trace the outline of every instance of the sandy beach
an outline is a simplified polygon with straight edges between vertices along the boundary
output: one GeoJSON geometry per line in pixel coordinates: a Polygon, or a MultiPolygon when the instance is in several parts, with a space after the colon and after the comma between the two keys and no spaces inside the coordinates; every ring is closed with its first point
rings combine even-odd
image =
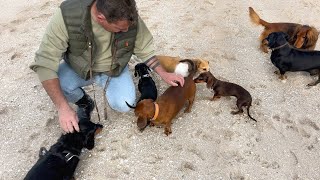
{"type": "MultiPolygon", "coordinates": [[[[320,1],[308,0],[286,0],[282,1],[272,0],[250,1],[216,0],[136,0],[140,15],[154,36],[156,53],[186,58],[202,58],[208,60],[212,73],[219,79],[239,84],[250,92],[253,98],[253,104],[249,112],[258,122],[251,121],[247,115],[233,115],[229,113],[236,108],[235,98],[224,97],[217,101],[209,101],[214,93],[203,84],[197,84],[197,89],[195,103],[190,113],[179,113],[172,125],[173,134],[166,136],[163,132],[163,128],[148,127],[141,133],[138,129],[133,111],[126,113],[119,113],[108,108],[108,119],[99,121],[95,110],[93,116],[93,121],[105,125],[102,133],[97,136],[95,148],[90,151],[84,150],[74,178],[81,180],[132,179],[155,179],[159,180],[170,179],[185,179],[260,180],[320,180],[320,124],[319,120],[320,106],[320,85],[310,88],[305,86],[316,79],[305,72],[287,72],[287,81],[281,81],[274,72],[276,69],[270,61],[270,55],[260,51],[258,38],[263,28],[252,23],[248,15],[248,6],[253,7],[260,17],[269,22],[292,22],[311,25],[320,30],[319,18],[320,14],[320,1]]],[[[38,48],[47,24],[61,1],[45,0],[18,1],[1,0],[0,5],[0,56],[2,65],[0,67],[0,145],[0,180],[22,179],[37,160],[40,147],[48,148],[55,143],[62,133],[55,108],[34,72],[29,69],[29,65],[34,61],[34,53],[38,48]]],[[[160,95],[168,86],[154,72],[153,76],[160,95]]],[[[103,109],[102,89],[97,88],[98,108],[103,109]]],[[[93,96],[92,86],[85,89],[93,96]]],[[[319,41],[315,50],[320,50],[319,41]]]]}

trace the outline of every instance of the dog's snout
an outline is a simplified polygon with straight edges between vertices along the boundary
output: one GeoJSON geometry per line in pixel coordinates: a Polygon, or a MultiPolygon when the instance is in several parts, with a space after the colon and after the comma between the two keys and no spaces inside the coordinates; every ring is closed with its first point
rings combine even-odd
{"type": "Polygon", "coordinates": [[[269,41],[268,42],[268,38],[266,38],[262,40],[262,44],[264,45],[268,45],[269,41]]]}

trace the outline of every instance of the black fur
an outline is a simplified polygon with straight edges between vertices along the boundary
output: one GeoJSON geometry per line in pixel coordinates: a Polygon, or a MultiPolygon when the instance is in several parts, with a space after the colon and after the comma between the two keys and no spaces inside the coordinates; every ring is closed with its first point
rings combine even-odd
{"type": "MultiPolygon", "coordinates": [[[[272,63],[279,69],[280,73],[280,78],[284,77],[285,72],[290,71],[292,72],[299,71],[315,72],[315,70],[320,70],[320,51],[309,51],[297,49],[288,44],[286,44],[288,40],[288,35],[282,32],[275,32],[270,34],[265,40],[269,48],[272,49],[271,58],[272,63]]],[[[320,73],[318,80],[312,83],[308,84],[308,86],[314,86],[320,82],[320,73]]]]}
{"type": "Polygon", "coordinates": [[[140,78],[139,80],[138,87],[138,88],[141,95],[138,101],[138,102],[144,99],[152,99],[155,101],[157,98],[157,89],[155,83],[151,77],[149,73],[150,69],[149,68],[146,64],[142,63],[140,63],[135,66],[135,74],[134,72],[135,78],[138,74],[140,78]]]}
{"type": "Polygon", "coordinates": [[[78,164],[82,148],[86,148],[90,150],[94,148],[94,137],[97,130],[99,129],[101,130],[103,126],[99,124],[95,124],[90,121],[80,121],[79,125],[80,127],[80,132],[70,133],[61,136],[55,144],[50,147],[49,152],[45,148],[41,148],[39,154],[39,158],[35,165],[29,171],[24,179],[27,180],[67,180],[72,179],[75,170],[78,164]],[[66,154],[71,153],[68,155],[66,154]]]}

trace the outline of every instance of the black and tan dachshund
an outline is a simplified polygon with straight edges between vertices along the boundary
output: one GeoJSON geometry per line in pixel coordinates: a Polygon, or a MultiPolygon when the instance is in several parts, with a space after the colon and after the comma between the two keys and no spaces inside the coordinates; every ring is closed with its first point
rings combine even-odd
{"type": "MultiPolygon", "coordinates": [[[[286,33],[280,32],[276,32],[269,34],[267,38],[263,40],[263,43],[267,45],[272,51],[271,56],[271,62],[280,70],[280,74],[279,78],[283,80],[286,78],[284,74],[288,71],[294,72],[297,71],[303,71],[312,72],[319,71],[320,67],[320,51],[308,51],[297,49],[289,45],[288,41],[289,37],[286,33]]],[[[317,85],[320,81],[320,75],[318,72],[318,79],[314,82],[308,84],[308,86],[312,86],[317,85]]]]}
{"type": "Polygon", "coordinates": [[[155,83],[149,73],[150,70],[148,66],[144,63],[140,63],[135,66],[135,72],[134,74],[136,78],[138,74],[140,78],[138,85],[138,89],[141,94],[141,95],[138,101],[136,102],[138,102],[144,99],[152,99],[154,102],[157,98],[157,89],[155,83]]]}
{"type": "Polygon", "coordinates": [[[35,165],[31,168],[24,179],[25,180],[66,180],[73,179],[73,175],[79,161],[79,157],[81,153],[82,148],[86,148],[90,150],[94,148],[94,136],[102,130],[103,126],[99,124],[96,124],[88,120],[89,121],[80,121],[79,125],[80,127],[80,132],[70,133],[61,136],[55,144],[50,147],[49,152],[45,148],[41,148],[39,154],[39,158],[35,165]]]}

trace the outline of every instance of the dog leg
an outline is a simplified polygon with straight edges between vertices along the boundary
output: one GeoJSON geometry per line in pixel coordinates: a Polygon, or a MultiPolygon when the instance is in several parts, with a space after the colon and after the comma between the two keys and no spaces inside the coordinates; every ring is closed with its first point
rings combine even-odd
{"type": "Polygon", "coordinates": [[[238,104],[237,102],[238,111],[233,111],[230,113],[234,115],[243,113],[243,105],[242,104],[238,104]]]}
{"type": "Polygon", "coordinates": [[[286,80],[287,78],[287,76],[283,75],[286,73],[284,72],[280,70],[281,71],[275,71],[274,73],[277,75],[279,75],[279,79],[282,80],[286,80]]]}
{"type": "Polygon", "coordinates": [[[243,112],[242,108],[241,110],[235,111],[231,111],[231,115],[232,113],[234,115],[243,113],[243,112]]]}
{"type": "Polygon", "coordinates": [[[213,101],[217,100],[221,98],[221,96],[215,94],[210,100],[213,101]]]}
{"type": "Polygon", "coordinates": [[[166,123],[165,127],[165,131],[164,132],[167,136],[172,133],[171,126],[171,122],[167,123],[166,123]]]}
{"type": "Polygon", "coordinates": [[[311,76],[319,75],[319,69],[313,69],[308,71],[311,76]]]}
{"type": "Polygon", "coordinates": [[[193,104],[194,100],[194,97],[190,98],[188,101],[188,105],[185,110],[184,113],[190,113],[191,112],[191,108],[193,104]]]}
{"type": "Polygon", "coordinates": [[[318,76],[318,80],[314,81],[316,82],[310,83],[306,86],[310,86],[308,87],[313,86],[314,86],[318,84],[319,82],[320,84],[320,73],[318,76]]]}

